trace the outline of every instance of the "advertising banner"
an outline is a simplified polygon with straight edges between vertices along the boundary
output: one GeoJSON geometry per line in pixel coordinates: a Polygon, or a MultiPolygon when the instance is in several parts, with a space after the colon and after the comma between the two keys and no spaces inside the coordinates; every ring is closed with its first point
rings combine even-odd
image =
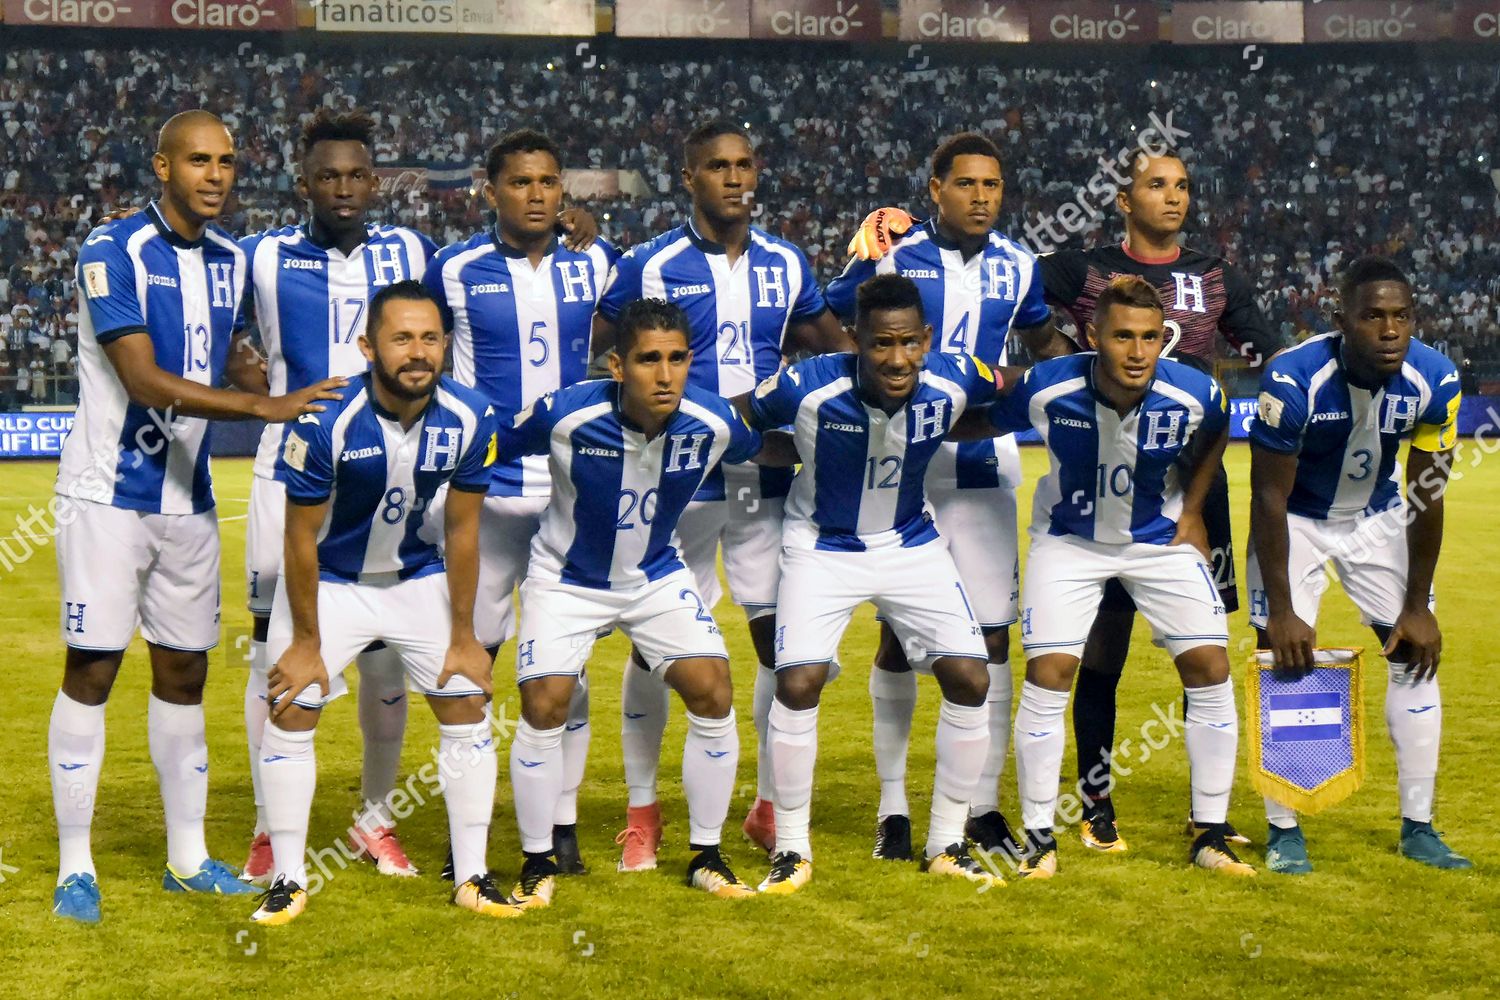
{"type": "Polygon", "coordinates": [[[517,35],[555,35],[592,36],[595,32],[593,0],[322,0],[315,7],[315,25],[319,31],[517,35]]]}
{"type": "Polygon", "coordinates": [[[900,0],[899,38],[904,41],[917,42],[1011,43],[1026,42],[1029,36],[1029,20],[1025,6],[1012,0],[1008,2],[992,2],[988,0],[900,0]]]}
{"type": "Polygon", "coordinates": [[[1500,0],[1457,0],[1452,23],[1452,35],[1456,40],[1494,42],[1500,39],[1500,0]]]}
{"type": "Polygon", "coordinates": [[[1060,4],[1032,3],[1030,17],[1030,41],[1070,44],[1150,44],[1159,40],[1159,11],[1154,3],[1123,3],[1104,0],[1083,0],[1074,3],[1060,4]]]}
{"type": "Polygon", "coordinates": [[[750,0],[617,0],[615,8],[615,34],[620,37],[745,39],[750,37],[750,0]]]}
{"type": "Polygon", "coordinates": [[[1272,0],[1265,2],[1230,2],[1176,2],[1171,10],[1171,41],[1180,44],[1297,44],[1303,41],[1303,3],[1272,0]]]}
{"type": "Polygon", "coordinates": [[[798,41],[880,41],[882,37],[882,14],[879,0],[752,0],[750,19],[751,37],[758,39],[798,41]]]}
{"type": "Polygon", "coordinates": [[[71,411],[0,412],[0,458],[33,458],[56,457],[60,455],[63,441],[73,424],[76,415],[71,411]]]}
{"type": "Polygon", "coordinates": [[[186,29],[252,31],[290,31],[296,28],[295,0],[3,0],[4,21],[9,24],[79,27],[186,29]]]}
{"type": "Polygon", "coordinates": [[[1306,42],[1371,43],[1428,41],[1443,37],[1440,13],[1437,4],[1386,0],[1324,0],[1326,2],[1304,5],[1304,33],[1306,42]]]}

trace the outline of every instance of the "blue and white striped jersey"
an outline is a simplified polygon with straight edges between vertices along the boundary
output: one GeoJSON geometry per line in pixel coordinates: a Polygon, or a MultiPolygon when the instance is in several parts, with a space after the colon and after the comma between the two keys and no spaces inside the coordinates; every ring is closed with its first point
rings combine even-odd
{"type": "MultiPolygon", "coordinates": [[[[492,229],[442,249],[429,266],[423,282],[444,306],[446,320],[452,332],[453,374],[460,383],[478,388],[488,397],[502,426],[512,423],[515,416],[541,396],[583,379],[587,368],[593,313],[617,252],[611,244],[599,239],[585,251],[575,252],[554,241],[539,265],[533,268],[526,254],[503,243],[492,229]]],[[[506,496],[547,496],[550,490],[545,459],[533,456],[495,463],[490,494],[506,496]]]]}
{"type": "MultiPolygon", "coordinates": [[[[600,314],[614,322],[627,303],[644,298],[662,298],[684,309],[689,321],[693,354],[688,383],[728,399],[747,392],[781,367],[784,338],[790,323],[814,320],[828,308],[804,253],[791,243],[752,226],[747,250],[731,266],[723,246],[703,238],[690,222],[638,246],[621,257],[600,304],[600,314]]],[[[764,497],[785,497],[792,470],[759,467],[745,470],[764,497]]],[[[723,499],[726,494],[721,472],[716,469],[698,499],[723,499]]]]}
{"type": "MultiPolygon", "coordinates": [[[[482,493],[487,490],[497,441],[495,415],[482,395],[443,375],[424,413],[405,430],[395,416],[381,408],[371,389],[372,375],[368,372],[352,379],[339,402],[328,402],[326,411],[306,414],[288,426],[276,469],[290,502],[307,505],[331,503],[317,544],[320,578],[332,581],[357,581],[369,574],[393,574],[400,580],[442,571],[445,565],[435,542],[421,538],[424,518],[434,495],[445,482],[453,489],[482,493]]],[[[430,537],[442,536],[441,524],[430,537]]]]}
{"type": "MultiPolygon", "coordinates": [[[[933,220],[905,234],[879,262],[853,259],[827,289],[828,302],[846,323],[854,323],[857,285],[877,274],[896,273],[912,279],[921,293],[925,317],[934,329],[934,350],[956,354],[971,354],[996,367],[1008,364],[1006,344],[1012,329],[1039,326],[1050,317],[1037,260],[1028,250],[993,231],[980,251],[965,261],[961,249],[939,233],[933,220]]],[[[1019,458],[1014,441],[1009,436],[975,442],[949,443],[934,457],[927,476],[930,490],[984,488],[1019,485],[1019,458]]]]}
{"type": "Polygon", "coordinates": [[[952,426],[969,405],[985,405],[994,399],[996,389],[992,372],[972,355],[928,353],[918,383],[908,401],[892,415],[865,401],[859,385],[858,356],[852,353],[823,355],[795,364],[763,382],[752,398],[753,423],[763,430],[791,424],[801,464],[791,488],[785,512],[784,545],[794,548],[853,551],[921,545],[938,537],[926,500],[924,480],[929,462],[952,426]]]}
{"type": "Polygon", "coordinates": [[[529,577],[602,590],[626,589],[653,581],[683,567],[676,535],[677,521],[711,469],[721,462],[747,462],[761,450],[761,436],[746,425],[732,404],[708,391],[688,385],[678,409],[661,432],[648,440],[619,410],[620,384],[612,380],[592,380],[565,387],[541,398],[500,435],[499,457],[547,455],[552,481],[551,499],[531,547],[529,577]]]}
{"type": "Polygon", "coordinates": [[[198,241],[187,241],[169,227],[154,201],[144,212],[97,228],[81,247],[75,276],[80,298],[78,352],[80,398],[73,428],[64,443],[56,487],[58,493],[127,509],[166,514],[198,513],[214,507],[209,464],[209,421],[132,403],[102,345],[136,331],[149,334],[158,368],[193,382],[214,387],[222,382],[246,278],[244,255],[230,236],[211,224],[198,241]]]}
{"type": "Polygon", "coordinates": [[[1460,399],[1460,377],[1452,361],[1434,349],[1413,339],[1401,370],[1374,391],[1350,384],[1342,356],[1342,335],[1328,334],[1312,337],[1273,358],[1263,373],[1257,412],[1250,425],[1251,444],[1279,453],[1298,455],[1296,478],[1287,506],[1290,513],[1319,520],[1377,513],[1403,504],[1399,451],[1401,439],[1412,436],[1412,446],[1427,451],[1444,451],[1454,446],[1460,399]]]}
{"type": "Polygon", "coordinates": [[[1184,497],[1179,457],[1199,432],[1214,439],[1228,427],[1227,399],[1215,380],[1190,366],[1166,359],[1158,360],[1155,376],[1140,404],[1123,417],[1099,394],[1094,385],[1095,352],[1086,352],[1040,362],[988,412],[992,425],[1008,433],[1033,428],[1040,433],[1049,452],[1050,472],[1036,485],[1031,532],[1077,536],[1103,544],[1168,543],[1174,536],[1184,497]]]}
{"type": "MultiPolygon", "coordinates": [[[[367,224],[365,242],[345,256],[337,247],[325,247],[314,241],[306,224],[265,231],[240,239],[248,269],[246,314],[255,317],[267,363],[267,374],[273,396],[296,391],[330,377],[356,374],[368,368],[357,341],[365,333],[368,302],[380,289],[400,280],[420,279],[436,247],[431,240],[409,228],[367,224]]],[[[285,427],[272,423],[262,434],[254,465],[255,475],[272,478],[285,427]]]]}

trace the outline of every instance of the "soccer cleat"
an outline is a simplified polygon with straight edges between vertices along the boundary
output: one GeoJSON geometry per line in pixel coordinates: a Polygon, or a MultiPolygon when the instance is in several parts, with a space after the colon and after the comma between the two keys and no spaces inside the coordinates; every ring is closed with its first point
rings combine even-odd
{"type": "Polygon", "coordinates": [[[657,865],[656,853],[662,838],[659,802],[648,806],[627,808],[627,826],[615,839],[615,843],[623,846],[621,859],[618,865],[619,872],[635,872],[655,869],[657,865]]]}
{"type": "Polygon", "coordinates": [[[1252,866],[1240,860],[1234,853],[1227,842],[1227,824],[1212,824],[1204,828],[1192,845],[1191,852],[1192,861],[1197,866],[1220,874],[1238,877],[1255,877],[1257,873],[1252,866]]]}
{"type": "Polygon", "coordinates": [[[508,898],[509,903],[521,910],[538,909],[550,905],[555,891],[558,866],[549,856],[528,856],[524,864],[518,881],[513,888],[508,898]]]}
{"type": "Polygon", "coordinates": [[[1045,880],[1055,877],[1058,868],[1057,843],[1050,829],[1046,830],[1025,831],[1025,847],[1024,852],[1017,865],[1017,876],[1024,879],[1045,880]]]}
{"type": "Polygon", "coordinates": [[[794,893],[809,882],[812,876],[812,864],[796,852],[784,851],[776,854],[771,858],[771,870],[758,887],[759,892],[765,894],[782,895],[794,893]]]}
{"type": "Polygon", "coordinates": [[[256,887],[241,880],[239,873],[221,861],[208,858],[197,872],[187,875],[177,872],[169,863],[166,867],[162,882],[163,888],[168,891],[224,895],[258,895],[256,887]]]}
{"type": "Polygon", "coordinates": [[[687,881],[689,885],[722,899],[741,899],[756,896],[756,891],[743,882],[731,869],[727,858],[716,848],[700,851],[691,861],[687,871],[687,881]]]}
{"type": "Polygon", "coordinates": [[[1022,852],[1017,839],[1004,816],[995,809],[977,816],[970,817],[965,824],[965,835],[973,845],[988,854],[1001,854],[1017,859],[1022,852]]]}
{"type": "Polygon", "coordinates": [[[511,918],[520,916],[523,910],[509,901],[495,884],[492,877],[488,873],[469,878],[455,889],[452,902],[456,905],[482,915],[500,918],[511,918]]]}
{"type": "Polygon", "coordinates": [[[368,831],[357,824],[350,829],[349,843],[357,856],[365,856],[375,863],[379,874],[400,877],[416,877],[420,872],[408,858],[392,827],[379,827],[368,831]]]}
{"type": "Polygon", "coordinates": [[[769,800],[757,798],[747,814],[742,826],[742,830],[747,840],[761,848],[768,854],[774,852],[775,840],[774,804],[769,800]]]}
{"type": "MultiPolygon", "coordinates": [[[[1222,829],[1225,841],[1232,844],[1248,845],[1252,842],[1248,837],[1239,833],[1228,821],[1222,824],[1218,824],[1222,829]]],[[[1197,824],[1190,815],[1184,829],[1185,835],[1195,837],[1209,829],[1212,824],[1197,824]]]]}
{"type": "Polygon", "coordinates": [[[872,858],[878,860],[901,861],[913,861],[910,818],[904,815],[892,814],[880,820],[876,835],[872,858]]]}
{"type": "Polygon", "coordinates": [[[553,834],[554,852],[560,875],[579,876],[587,874],[587,869],[581,859],[578,843],[576,825],[555,825],[553,834]]]}
{"type": "Polygon", "coordinates": [[[92,874],[79,873],[68,876],[54,891],[52,913],[56,916],[83,923],[95,924],[100,922],[100,892],[95,878],[92,874]]]}
{"type": "Polygon", "coordinates": [[[962,878],[985,887],[1000,887],[1006,884],[1004,878],[995,872],[989,871],[972,856],[966,843],[961,842],[950,845],[936,856],[923,858],[921,865],[922,871],[935,874],[962,878]]]}
{"type": "Polygon", "coordinates": [[[273,872],[273,856],[269,836],[265,833],[257,833],[253,839],[244,865],[240,877],[243,881],[263,887],[269,886],[273,872]]]}
{"type": "Polygon", "coordinates": [[[1300,825],[1285,829],[1270,825],[1265,856],[1267,869],[1274,873],[1292,875],[1308,874],[1314,870],[1307,853],[1305,839],[1300,825]]]}
{"type": "Polygon", "coordinates": [[[444,864],[440,870],[440,878],[449,882],[454,882],[456,877],[454,861],[451,844],[447,851],[446,858],[444,864]]]}
{"type": "Polygon", "coordinates": [[[297,883],[282,876],[276,879],[269,889],[258,896],[259,906],[251,916],[252,921],[267,926],[279,926],[289,923],[303,912],[307,903],[307,892],[297,883]]]}
{"type": "Polygon", "coordinates": [[[1112,802],[1108,797],[1102,797],[1086,807],[1080,825],[1080,838],[1085,846],[1098,851],[1108,853],[1124,853],[1128,851],[1128,845],[1120,835],[1117,828],[1112,802]]]}
{"type": "Polygon", "coordinates": [[[1442,839],[1429,822],[1418,822],[1403,818],[1399,850],[1401,856],[1435,868],[1447,870],[1465,870],[1474,868],[1472,861],[1452,850],[1442,839]]]}

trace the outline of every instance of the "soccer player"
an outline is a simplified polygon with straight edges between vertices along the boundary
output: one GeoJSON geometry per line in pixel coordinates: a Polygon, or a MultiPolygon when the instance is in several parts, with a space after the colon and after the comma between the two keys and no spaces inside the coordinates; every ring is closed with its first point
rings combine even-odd
{"type": "MultiPolygon", "coordinates": [[[[876,273],[898,273],[912,278],[921,292],[925,313],[935,329],[936,349],[945,353],[974,355],[994,367],[1007,365],[1006,341],[1013,330],[1033,338],[1047,333],[1052,322],[1033,255],[995,230],[1004,187],[1000,151],[986,136],[963,132],[944,141],[932,155],[929,194],[937,212],[931,220],[909,232],[877,261],[855,256],[827,290],[828,303],[842,317],[852,322],[858,285],[876,273]]],[[[1009,626],[1016,621],[1019,592],[1015,487],[1020,483],[1019,453],[1012,437],[961,443],[945,442],[929,466],[926,487],[938,531],[956,543],[951,552],[973,611],[984,632],[988,659],[989,752],[970,806],[966,835],[986,851],[1015,850],[1010,828],[998,805],[998,790],[1009,742],[1013,685],[1009,660],[1009,626]]],[[[881,788],[874,858],[911,860],[911,831],[905,781],[907,752],[917,691],[916,680],[888,624],[881,623],[881,642],[870,677],[876,763],[881,788]]]]}
{"type": "Polygon", "coordinates": [[[226,127],[209,112],[191,111],[172,116],[162,127],[152,162],[162,193],[145,211],[95,230],[80,251],[76,279],[81,301],[79,351],[81,395],[75,426],[64,446],[56,486],[62,638],[67,647],[64,677],[49,724],[48,757],[60,843],[60,872],[52,912],[72,920],[98,922],[100,899],[89,836],[104,750],[105,705],[124,655],[138,627],[148,644],[153,679],[147,714],[151,758],[157,770],[166,821],[167,863],[162,885],[168,890],[238,895],[252,891],[229,866],[208,856],[204,833],[208,762],[202,692],[219,625],[219,541],[208,458],[209,420],[287,420],[322,408],[317,400],[335,400],[341,380],[326,379],[286,395],[269,397],[257,355],[237,329],[246,262],[235,242],[213,224],[229,197],[235,175],[235,147],[226,127]],[[240,389],[217,388],[227,378],[240,389]]]}
{"type": "Polygon", "coordinates": [[[498,425],[485,397],[441,374],[447,341],[437,303],[419,282],[405,279],[371,297],[366,331],[359,340],[370,370],[353,380],[341,403],[287,428],[278,463],[286,493],[286,539],[282,582],[275,596],[268,636],[271,711],[261,739],[261,779],[274,859],[274,880],[251,919],[268,926],[289,923],[307,904],[306,839],[316,780],[314,737],[323,706],[344,690],[338,679],[349,662],[375,640],[396,651],[413,686],[425,694],[439,723],[439,763],[457,879],[454,903],[484,916],[516,915],[487,874],[485,852],[497,774],[496,755],[485,704],[491,692],[489,657],[474,635],[472,613],[478,569],[477,539],[480,507],[490,479],[498,425]],[[450,485],[442,527],[446,560],[424,530],[436,491],[450,485]]]}
{"type": "MultiPolygon", "coordinates": [[[[409,229],[370,223],[367,216],[378,186],[371,153],[374,123],[365,113],[334,114],[323,108],[304,125],[299,141],[300,165],[296,189],[309,205],[308,220],[241,239],[248,271],[247,290],[267,362],[267,373],[273,392],[299,388],[332,375],[353,375],[368,368],[360,348],[371,298],[384,287],[421,276],[436,247],[428,238],[409,229]]],[[[261,735],[267,716],[267,627],[281,571],[286,491],[275,470],[284,428],[273,424],[264,431],[255,459],[246,535],[246,587],[254,623],[244,707],[257,821],[243,875],[249,881],[266,885],[271,875],[271,848],[259,776],[261,735]]],[[[350,846],[389,876],[417,875],[396,835],[387,800],[396,783],[407,713],[405,675],[395,651],[378,646],[359,655],[358,715],[363,734],[362,807],[350,829],[350,846]]]]}
{"type": "Polygon", "coordinates": [[[891,626],[913,665],[934,675],[943,693],[936,738],[937,765],[923,870],[989,884],[999,882],[970,856],[963,833],[969,805],[986,759],[989,739],[985,642],[948,547],[927,509],[923,480],[949,429],[968,406],[991,403],[997,386],[986,364],[967,354],[932,352],[932,327],[924,320],[923,297],[912,279],[885,273],[861,284],[856,297],[856,352],[822,356],[791,365],[736,401],[754,428],[792,426],[801,463],[787,503],[778,604],[775,699],[769,710],[769,753],[773,774],[776,840],[770,870],[759,891],[775,894],[794,893],[812,878],[810,819],[820,694],[854,607],[870,600],[891,626]]]}
{"type": "MultiPolygon", "coordinates": [[[[1385,715],[1396,753],[1401,821],[1399,848],[1401,855],[1439,869],[1468,869],[1473,864],[1446,845],[1432,825],[1442,714],[1437,677],[1443,639],[1433,609],[1432,584],[1443,534],[1443,509],[1460,400],[1459,373],[1443,354],[1413,339],[1416,319],[1411,283],[1397,266],[1383,257],[1361,257],[1342,276],[1336,332],[1310,338],[1271,361],[1262,380],[1258,410],[1251,426],[1252,477],[1251,548],[1248,570],[1251,617],[1260,647],[1272,650],[1277,671],[1294,679],[1312,668],[1325,566],[1331,561],[1345,590],[1379,640],[1389,668],[1385,715]],[[1400,442],[1409,439],[1403,499],[1400,442]]],[[[1267,865],[1273,873],[1302,874],[1313,870],[1295,812],[1266,798],[1269,833],[1267,865]]]]}
{"type": "Polygon", "coordinates": [[[986,415],[991,433],[1036,428],[1047,445],[1051,469],[1035,490],[1029,557],[1022,597],[1022,640],[1029,661],[1013,731],[1027,848],[1016,869],[1023,878],[1051,878],[1057,870],[1057,845],[1052,833],[1064,745],[1063,715],[1106,581],[1117,579],[1161,637],[1183,680],[1187,699],[1185,736],[1191,767],[1193,821],[1203,830],[1191,848],[1196,865],[1226,874],[1254,875],[1254,869],[1236,859],[1225,838],[1227,809],[1234,774],[1238,723],[1229,671],[1225,610],[1209,566],[1203,506],[1228,438],[1227,402],[1216,381],[1190,366],[1159,357],[1166,339],[1163,305],[1156,289],[1142,277],[1120,276],[1101,291],[1087,335],[1094,351],[1041,362],[986,415]]]}
{"type": "MultiPolygon", "coordinates": [[[[628,301],[659,296],[681,307],[689,318],[693,359],[688,383],[727,398],[749,391],[793,354],[848,349],[848,337],[826,305],[804,254],[793,245],[752,225],[758,177],[756,154],[746,133],[729,122],[711,121],[697,127],[685,138],[682,180],[692,198],[692,220],[623,255],[599,306],[593,351],[596,357],[612,346],[617,318],[628,301]]],[[[768,765],[764,751],[765,721],[773,691],[775,611],[783,510],[791,473],[784,469],[728,466],[712,473],[682,519],[683,556],[710,608],[720,597],[716,558],[722,542],[725,572],[733,600],[745,609],[759,665],[754,686],[753,714],[759,739],[757,798],[744,824],[745,835],[769,851],[773,838],[768,765]]],[[[662,828],[655,780],[668,705],[666,687],[633,655],[636,670],[624,671],[622,745],[629,799],[620,870],[653,869],[662,828]]]]}
{"type": "MultiPolygon", "coordinates": [[[[593,314],[617,251],[600,238],[578,251],[560,243],[553,230],[563,198],[561,150],[548,135],[524,128],[505,135],[489,149],[484,196],[497,215],[495,226],[440,251],[423,280],[441,304],[452,334],[455,379],[484,393],[504,426],[542,395],[581,380],[587,371],[593,314]]],[[[537,531],[552,488],[545,459],[517,457],[495,463],[480,522],[480,571],[475,628],[480,641],[493,656],[514,631],[512,594],[526,572],[531,540],[537,531]]],[[[586,676],[580,675],[563,738],[566,777],[553,833],[560,867],[565,874],[583,874],[576,833],[578,790],[584,774],[590,734],[586,676]]]]}
{"type": "Polygon", "coordinates": [[[721,898],[745,898],[755,893],[734,874],[718,845],[734,788],[739,748],[727,655],[720,631],[678,552],[678,519],[717,463],[796,461],[787,436],[765,443],[722,397],[688,383],[693,360],[688,319],[681,310],[659,299],[633,301],[617,314],[616,345],[608,360],[612,379],[579,383],[545,396],[521,414],[511,431],[502,431],[501,459],[530,454],[548,456],[554,492],[532,543],[529,575],[521,587],[521,617],[516,660],[523,712],[511,750],[511,778],[525,862],[510,901],[525,910],[550,904],[555,886],[554,817],[565,781],[564,728],[574,687],[598,633],[619,626],[629,636],[639,657],[682,697],[689,720],[681,773],[690,821],[688,884],[721,898]]]}

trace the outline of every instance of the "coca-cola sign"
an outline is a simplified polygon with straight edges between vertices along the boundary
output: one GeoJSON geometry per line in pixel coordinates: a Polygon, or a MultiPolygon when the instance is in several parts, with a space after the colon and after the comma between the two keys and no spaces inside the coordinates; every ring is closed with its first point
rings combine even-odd
{"type": "Polygon", "coordinates": [[[901,0],[899,38],[904,41],[919,42],[1015,43],[1028,41],[1029,21],[1025,6],[1012,0],[1001,2],[990,0],[901,0]]]}
{"type": "Polygon", "coordinates": [[[1331,42],[1352,43],[1430,41],[1441,37],[1440,13],[1436,4],[1402,0],[1398,3],[1387,0],[1326,0],[1326,2],[1305,5],[1305,41],[1310,42],[1331,42]]]}
{"type": "Polygon", "coordinates": [[[6,23],[57,26],[262,31],[290,31],[296,28],[294,0],[3,0],[6,23]]]}
{"type": "Polygon", "coordinates": [[[775,40],[825,41],[879,41],[882,36],[882,15],[879,0],[752,0],[750,25],[752,38],[775,40]]]}
{"type": "Polygon", "coordinates": [[[1036,3],[1032,5],[1030,17],[1030,41],[1070,44],[1149,44],[1157,41],[1159,34],[1158,8],[1153,3],[1124,3],[1101,0],[1083,0],[1065,4],[1036,3]]]}

